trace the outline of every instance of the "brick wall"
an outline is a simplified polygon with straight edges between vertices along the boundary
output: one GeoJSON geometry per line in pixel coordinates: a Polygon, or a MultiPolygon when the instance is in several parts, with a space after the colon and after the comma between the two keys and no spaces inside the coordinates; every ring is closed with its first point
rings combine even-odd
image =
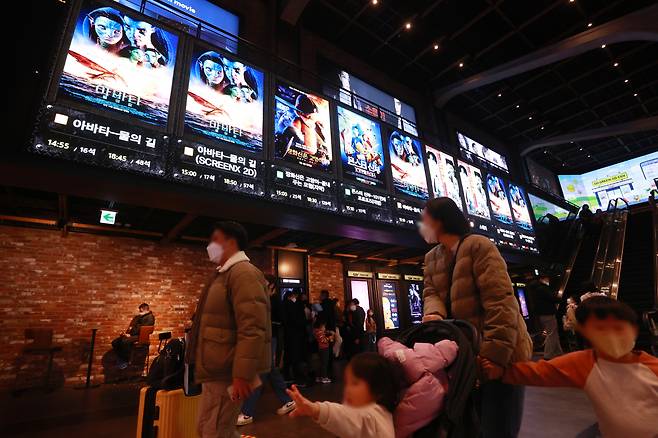
{"type": "MultiPolygon", "coordinates": [[[[141,301],[149,303],[156,317],[156,331],[172,331],[174,336],[182,336],[184,324],[193,310],[202,287],[211,271],[204,246],[183,244],[162,245],[148,240],[74,233],[64,237],[57,231],[0,226],[0,317],[2,328],[0,332],[0,387],[22,386],[43,373],[43,359],[22,355],[25,328],[53,328],[55,344],[63,346],[63,351],[55,354],[54,381],[75,383],[84,376],[91,327],[98,327],[94,361],[94,376],[101,381],[107,375],[105,367],[111,340],[126,328],[141,301]]],[[[256,251],[250,256],[266,272],[272,272],[272,251],[256,251]]],[[[154,344],[150,353],[156,353],[154,344]]]]}
{"type": "Polygon", "coordinates": [[[345,294],[344,285],[343,264],[341,259],[319,256],[309,256],[308,261],[308,278],[310,297],[311,302],[319,300],[320,291],[324,289],[330,290],[330,297],[338,299],[338,305],[342,310],[344,307],[344,302],[345,294]]]}

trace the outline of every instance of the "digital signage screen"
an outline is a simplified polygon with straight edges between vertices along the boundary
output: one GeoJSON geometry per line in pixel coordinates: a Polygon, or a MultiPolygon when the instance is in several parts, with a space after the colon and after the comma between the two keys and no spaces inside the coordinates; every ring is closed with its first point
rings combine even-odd
{"type": "Polygon", "coordinates": [[[337,108],[338,124],[341,159],[344,178],[353,180],[368,185],[381,188],[385,187],[386,176],[384,171],[386,163],[379,124],[365,117],[341,107],[337,108]]]}
{"type": "Polygon", "coordinates": [[[390,281],[379,281],[382,295],[382,311],[384,323],[384,329],[387,330],[398,329],[400,325],[399,320],[398,300],[397,291],[397,283],[390,281]]]}
{"type": "Polygon", "coordinates": [[[156,125],[164,125],[167,121],[178,42],[178,35],[163,29],[160,25],[133,12],[126,12],[94,2],[84,2],[77,19],[64,66],[59,82],[59,95],[80,102],[117,113],[125,114],[156,125]]]}
{"type": "Polygon", "coordinates": [[[422,284],[417,282],[408,283],[408,297],[410,312],[410,318],[412,324],[420,324],[422,321],[423,312],[422,293],[422,284]]]}
{"type": "Polygon", "coordinates": [[[461,197],[454,158],[451,156],[429,146],[426,146],[426,153],[430,176],[430,179],[434,197],[448,197],[452,199],[462,211],[463,209],[463,202],[461,197]]]}
{"type": "Polygon", "coordinates": [[[526,200],[525,191],[523,188],[511,183],[508,185],[509,189],[509,196],[514,222],[519,229],[528,232],[532,232],[533,230],[529,208],[526,200]]]}
{"type": "Polygon", "coordinates": [[[338,210],[335,181],[326,177],[311,175],[304,171],[295,170],[285,166],[274,165],[270,165],[269,193],[272,200],[310,208],[336,212],[338,210]]]}
{"type": "Polygon", "coordinates": [[[531,184],[541,189],[558,197],[562,197],[559,184],[557,176],[551,171],[530,158],[526,158],[527,169],[531,184]]]}
{"type": "Polygon", "coordinates": [[[411,229],[417,229],[418,223],[421,218],[422,211],[424,206],[423,204],[397,198],[393,198],[393,222],[397,225],[411,229]]]}
{"type": "Polygon", "coordinates": [[[425,168],[423,164],[422,146],[420,141],[407,135],[403,132],[396,130],[390,130],[388,137],[388,144],[394,188],[398,193],[426,200],[429,196],[425,168]]]}
{"type": "Polygon", "coordinates": [[[487,175],[487,189],[491,211],[494,219],[499,222],[505,224],[512,224],[513,221],[505,183],[502,178],[492,174],[487,175]]]}
{"type": "Polygon", "coordinates": [[[558,175],[565,199],[579,206],[587,203],[592,210],[607,208],[609,201],[619,198],[624,199],[630,205],[646,202],[651,190],[656,188],[655,178],[658,177],[658,151],[649,154],[579,175],[558,175]]]}
{"type": "Polygon", "coordinates": [[[278,83],[275,92],[275,106],[274,131],[275,157],[290,162],[314,169],[325,170],[331,170],[332,166],[331,122],[328,101],[318,96],[305,92],[283,83],[278,83]]]}
{"type": "Polygon", "coordinates": [[[464,193],[467,215],[474,216],[490,221],[491,217],[487,201],[482,172],[477,168],[462,161],[458,161],[458,168],[461,182],[464,193]]]}
{"type": "Polygon", "coordinates": [[[469,159],[477,158],[493,165],[507,172],[509,171],[506,159],[504,156],[481,144],[463,134],[458,132],[457,135],[458,141],[461,147],[466,153],[469,159]]]}
{"type": "Polygon", "coordinates": [[[380,222],[388,223],[392,223],[392,217],[390,201],[390,196],[388,195],[358,187],[356,185],[341,183],[341,210],[342,214],[380,222]]]}
{"type": "Polygon", "coordinates": [[[560,220],[565,220],[569,215],[569,210],[563,208],[548,201],[529,193],[529,198],[532,208],[535,219],[537,221],[541,220],[545,215],[550,214],[556,217],[560,220]]]}
{"type": "Polygon", "coordinates": [[[261,152],[263,147],[264,91],[264,72],[233,57],[195,45],[191,59],[185,118],[185,128],[191,132],[221,142],[230,144],[252,152],[261,152]]]}

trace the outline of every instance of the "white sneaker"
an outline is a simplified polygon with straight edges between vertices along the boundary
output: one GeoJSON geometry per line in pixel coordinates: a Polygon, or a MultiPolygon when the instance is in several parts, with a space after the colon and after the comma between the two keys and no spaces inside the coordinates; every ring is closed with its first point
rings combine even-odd
{"type": "Polygon", "coordinates": [[[279,415],[285,415],[292,411],[296,408],[296,404],[295,401],[290,401],[278,409],[277,409],[276,413],[279,415]]]}
{"type": "Polygon", "coordinates": [[[253,423],[253,417],[245,415],[241,413],[240,413],[237,420],[236,425],[239,426],[243,426],[248,424],[253,423]]]}
{"type": "Polygon", "coordinates": [[[332,383],[332,380],[328,378],[322,378],[321,383],[323,384],[327,384],[332,383]]]}

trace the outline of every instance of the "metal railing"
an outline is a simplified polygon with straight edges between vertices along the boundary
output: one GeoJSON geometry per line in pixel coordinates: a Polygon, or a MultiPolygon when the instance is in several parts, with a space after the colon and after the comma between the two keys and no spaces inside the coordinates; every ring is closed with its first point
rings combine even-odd
{"type": "Polygon", "coordinates": [[[562,297],[569,282],[574,265],[581,248],[584,234],[582,224],[575,213],[570,212],[567,220],[572,219],[572,221],[565,237],[562,241],[559,252],[559,256],[561,256],[567,252],[568,245],[573,242],[573,246],[569,252],[569,253],[560,282],[557,293],[560,298],[562,297]]]}
{"type": "Polygon", "coordinates": [[[654,356],[658,355],[658,207],[657,202],[658,190],[651,190],[648,201],[651,211],[653,228],[652,232],[653,254],[653,283],[654,289],[653,306],[653,310],[645,312],[642,316],[644,323],[649,332],[650,338],[650,346],[651,352],[654,356]]]}
{"type": "Polygon", "coordinates": [[[612,298],[616,299],[619,287],[619,281],[622,263],[629,206],[626,200],[622,198],[618,198],[609,201],[603,223],[591,275],[591,279],[600,291],[605,293],[612,298]],[[621,202],[625,205],[620,206],[621,202]]]}

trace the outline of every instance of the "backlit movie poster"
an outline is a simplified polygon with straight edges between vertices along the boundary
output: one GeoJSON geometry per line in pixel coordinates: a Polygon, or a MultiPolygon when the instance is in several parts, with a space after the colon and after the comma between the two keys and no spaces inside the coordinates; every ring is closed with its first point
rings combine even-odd
{"type": "Polygon", "coordinates": [[[504,181],[500,177],[490,174],[487,177],[487,188],[492,214],[497,221],[506,224],[512,224],[513,221],[504,181]]]}
{"type": "Polygon", "coordinates": [[[195,133],[224,142],[232,144],[254,152],[263,151],[263,114],[264,76],[263,72],[232,58],[216,52],[198,47],[193,52],[186,106],[185,125],[195,133]]]}
{"type": "Polygon", "coordinates": [[[343,172],[346,177],[371,186],[385,187],[385,175],[383,171],[385,167],[385,161],[379,124],[367,118],[338,106],[338,119],[339,139],[343,172]]]}
{"type": "Polygon", "coordinates": [[[422,322],[423,307],[422,302],[422,289],[420,283],[409,283],[408,288],[408,296],[410,311],[411,320],[412,324],[418,324],[422,322]]]}
{"type": "Polygon", "coordinates": [[[278,84],[276,89],[274,126],[275,140],[275,157],[315,169],[330,170],[332,163],[332,154],[329,103],[326,99],[301,91],[288,85],[278,84]]]}
{"type": "Polygon", "coordinates": [[[428,189],[426,176],[422,156],[421,143],[402,132],[394,130],[390,134],[388,139],[389,151],[394,186],[398,192],[415,197],[423,199],[428,199],[428,189]]]}
{"type": "Polygon", "coordinates": [[[90,2],[83,6],[77,21],[59,85],[60,94],[69,98],[136,117],[153,124],[166,124],[178,41],[177,36],[134,14],[121,12],[117,9],[90,2]]]}
{"type": "Polygon", "coordinates": [[[468,215],[477,216],[486,219],[491,218],[486,198],[483,179],[480,169],[458,160],[458,167],[465,198],[465,202],[468,215]]]}
{"type": "Polygon", "coordinates": [[[453,157],[428,146],[426,146],[426,153],[430,176],[434,197],[449,197],[456,203],[461,211],[463,208],[456,172],[455,161],[453,157]]]}
{"type": "Polygon", "coordinates": [[[514,184],[509,183],[509,197],[514,221],[519,228],[525,231],[532,231],[533,229],[529,210],[524,191],[524,189],[514,184]]]}

